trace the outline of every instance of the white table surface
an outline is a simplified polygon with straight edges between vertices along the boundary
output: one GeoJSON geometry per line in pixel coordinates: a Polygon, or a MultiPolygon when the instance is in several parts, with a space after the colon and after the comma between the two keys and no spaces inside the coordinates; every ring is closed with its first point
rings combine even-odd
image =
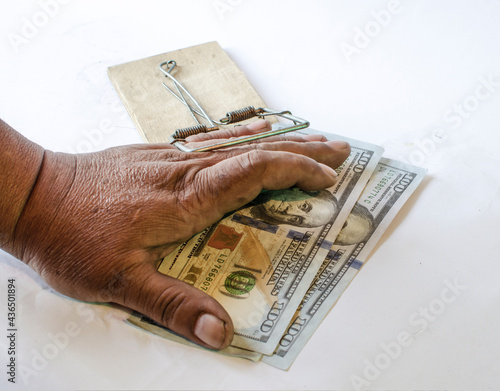
{"type": "Polygon", "coordinates": [[[18,298],[17,384],[6,383],[7,339],[0,337],[0,390],[67,389],[229,389],[233,390],[296,389],[348,389],[435,390],[492,390],[500,388],[500,242],[499,238],[500,196],[500,0],[454,0],[260,1],[238,0],[175,1],[61,1],[47,9],[47,1],[0,1],[0,117],[31,139],[54,151],[83,152],[142,141],[107,78],[106,67],[216,39],[243,71],[270,107],[286,109],[311,121],[311,127],[383,145],[388,156],[428,167],[429,176],[387,231],[373,255],[306,346],[288,372],[175,344],[125,324],[125,311],[76,301],[52,291],[36,274],[6,253],[0,253],[0,330],[0,336],[6,334],[7,277],[16,277],[18,298]],[[69,327],[77,331],[56,346],[53,340],[69,327]],[[411,334],[411,344],[397,349],[398,335],[411,334]],[[111,129],[99,129],[103,121],[112,123],[111,129]],[[448,284],[458,286],[451,295],[448,284]]]}

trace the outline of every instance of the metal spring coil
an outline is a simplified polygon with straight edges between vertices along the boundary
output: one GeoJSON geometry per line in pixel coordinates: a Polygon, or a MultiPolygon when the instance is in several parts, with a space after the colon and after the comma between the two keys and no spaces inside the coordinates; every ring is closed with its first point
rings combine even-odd
{"type": "Polygon", "coordinates": [[[207,133],[207,126],[204,124],[201,124],[189,127],[175,130],[175,131],[172,136],[173,138],[178,140],[182,140],[192,135],[195,135],[201,133],[207,133]]]}
{"type": "Polygon", "coordinates": [[[230,124],[243,121],[254,117],[257,116],[256,110],[253,106],[249,106],[244,108],[237,110],[232,111],[227,113],[226,116],[227,121],[226,123],[230,124]]]}

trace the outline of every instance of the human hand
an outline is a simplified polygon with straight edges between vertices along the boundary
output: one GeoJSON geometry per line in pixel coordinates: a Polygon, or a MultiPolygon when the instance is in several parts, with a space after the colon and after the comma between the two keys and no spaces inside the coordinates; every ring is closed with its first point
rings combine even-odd
{"type": "MultiPolygon", "coordinates": [[[[339,166],[348,156],[350,149],[345,143],[328,142],[321,136],[278,136],[259,142],[206,153],[185,153],[168,144],[123,146],[95,153],[74,155],[46,152],[38,178],[19,220],[9,250],[37,271],[45,281],[62,293],[81,300],[97,302],[113,302],[136,310],[183,336],[205,347],[219,350],[229,345],[233,336],[233,327],[230,317],[220,304],[203,292],[183,282],[161,274],[155,269],[158,262],[181,243],[220,219],[223,215],[244,205],[256,197],[262,189],[272,190],[297,186],[305,190],[318,190],[334,185],[336,178],[333,168],[339,166]]],[[[189,147],[196,147],[216,138],[222,139],[269,130],[271,125],[265,121],[257,121],[250,125],[189,137],[189,147]]]]}

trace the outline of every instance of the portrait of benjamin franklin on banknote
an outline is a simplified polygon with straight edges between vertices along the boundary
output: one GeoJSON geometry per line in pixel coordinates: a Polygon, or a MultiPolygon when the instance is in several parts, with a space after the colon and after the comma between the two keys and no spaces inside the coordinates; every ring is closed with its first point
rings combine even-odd
{"type": "Polygon", "coordinates": [[[375,225],[373,216],[368,209],[358,204],[356,204],[349,215],[334,243],[335,245],[346,246],[360,243],[365,241],[370,237],[375,225]]]}
{"type": "Polygon", "coordinates": [[[326,224],[334,220],[338,211],[338,203],[334,196],[327,190],[315,191],[305,191],[295,187],[290,189],[263,192],[253,201],[250,209],[250,213],[253,217],[273,225],[287,224],[300,227],[318,227],[326,224]]]}

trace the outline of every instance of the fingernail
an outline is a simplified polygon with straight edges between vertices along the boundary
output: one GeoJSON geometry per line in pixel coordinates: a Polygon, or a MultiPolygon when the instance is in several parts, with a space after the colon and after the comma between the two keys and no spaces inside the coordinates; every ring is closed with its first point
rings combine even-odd
{"type": "Polygon", "coordinates": [[[196,324],[194,328],[194,333],[198,338],[211,347],[215,349],[219,349],[223,344],[225,340],[225,325],[223,321],[213,315],[209,314],[202,314],[198,319],[196,324]]]}
{"type": "Polygon", "coordinates": [[[347,142],[341,141],[330,141],[327,143],[335,149],[341,150],[346,149],[350,146],[349,145],[347,142]]]}
{"type": "Polygon", "coordinates": [[[315,134],[310,134],[302,136],[303,138],[304,139],[308,141],[317,141],[322,142],[327,141],[326,137],[321,135],[315,134]]]}
{"type": "Polygon", "coordinates": [[[258,120],[248,124],[247,127],[249,130],[254,131],[260,130],[266,128],[267,125],[267,121],[263,120],[258,120]]]}
{"type": "Polygon", "coordinates": [[[324,164],[320,163],[321,166],[324,172],[330,175],[335,178],[339,177],[335,170],[328,166],[324,164]]]}

